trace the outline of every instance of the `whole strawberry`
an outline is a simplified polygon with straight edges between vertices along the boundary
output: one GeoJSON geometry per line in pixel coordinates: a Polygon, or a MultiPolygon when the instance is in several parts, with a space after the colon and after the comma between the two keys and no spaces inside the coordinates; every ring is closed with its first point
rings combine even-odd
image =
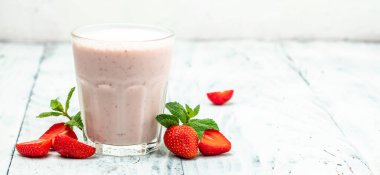
{"type": "Polygon", "coordinates": [[[176,126],[172,126],[167,129],[164,135],[164,142],[166,146],[171,152],[180,157],[187,158],[185,159],[190,159],[196,157],[198,152],[198,139],[196,131],[191,127],[190,126],[182,125],[178,125],[176,126]]]}
{"type": "Polygon", "coordinates": [[[198,144],[199,138],[201,138],[205,130],[210,129],[218,130],[218,127],[215,121],[211,119],[193,119],[199,112],[201,106],[197,106],[193,109],[187,105],[184,107],[177,102],[169,102],[164,106],[169,110],[171,114],[161,114],[156,117],[156,120],[167,129],[164,135],[164,141],[165,145],[171,152],[180,157],[188,159],[195,158],[198,154],[198,144]],[[179,125],[181,121],[183,125],[179,125]]]}

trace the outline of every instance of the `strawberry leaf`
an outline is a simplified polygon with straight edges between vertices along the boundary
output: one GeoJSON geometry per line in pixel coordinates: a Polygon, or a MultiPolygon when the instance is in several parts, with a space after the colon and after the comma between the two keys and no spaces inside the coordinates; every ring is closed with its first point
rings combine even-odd
{"type": "Polygon", "coordinates": [[[63,108],[62,104],[58,101],[58,97],[57,99],[54,99],[50,101],[50,106],[52,110],[56,111],[63,112],[63,108]]]}
{"type": "Polygon", "coordinates": [[[66,114],[69,108],[70,101],[74,91],[75,91],[75,87],[73,87],[70,89],[70,93],[69,91],[65,104],[65,112],[66,114]]]}
{"type": "Polygon", "coordinates": [[[54,116],[60,116],[63,114],[60,112],[50,111],[52,112],[45,112],[41,113],[36,117],[38,118],[42,118],[54,116]]]}
{"type": "Polygon", "coordinates": [[[166,103],[165,107],[169,110],[172,115],[176,117],[184,124],[186,124],[188,120],[188,117],[186,111],[182,105],[177,102],[168,102],[170,103],[166,103]]]}
{"type": "Polygon", "coordinates": [[[202,138],[204,130],[212,129],[219,130],[217,123],[212,119],[207,118],[205,119],[193,119],[188,122],[187,125],[191,126],[197,133],[199,139],[202,138]]]}
{"type": "Polygon", "coordinates": [[[167,128],[174,125],[179,125],[179,121],[178,118],[172,115],[168,114],[161,114],[156,116],[156,120],[162,125],[167,128]]]}

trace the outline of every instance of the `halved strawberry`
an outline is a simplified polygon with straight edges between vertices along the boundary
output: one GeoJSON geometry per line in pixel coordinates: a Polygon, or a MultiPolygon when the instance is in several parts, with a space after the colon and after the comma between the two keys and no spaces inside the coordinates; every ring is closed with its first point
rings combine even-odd
{"type": "Polygon", "coordinates": [[[205,130],[203,135],[198,146],[201,153],[206,156],[218,155],[226,152],[230,151],[231,147],[231,143],[223,134],[216,130],[205,130]]]}
{"type": "Polygon", "coordinates": [[[41,139],[32,141],[26,142],[24,142],[16,144],[16,148],[19,153],[23,156],[30,157],[43,157],[47,155],[50,149],[51,145],[51,141],[49,140],[44,140],[41,139]]]}
{"type": "Polygon", "coordinates": [[[93,147],[80,142],[66,135],[62,134],[55,137],[55,141],[54,142],[53,147],[61,156],[65,157],[83,159],[81,158],[86,158],[91,156],[95,153],[96,149],[93,147]]]}
{"type": "Polygon", "coordinates": [[[213,92],[207,93],[208,98],[213,104],[217,105],[221,105],[225,103],[232,98],[233,92],[235,91],[231,90],[225,90],[227,91],[213,92]]]}
{"type": "Polygon", "coordinates": [[[63,123],[57,123],[51,126],[39,139],[47,140],[51,140],[52,144],[54,144],[54,138],[58,135],[63,134],[68,136],[74,139],[77,139],[77,137],[75,133],[70,127],[65,125],[65,123],[61,122],[63,123]]]}

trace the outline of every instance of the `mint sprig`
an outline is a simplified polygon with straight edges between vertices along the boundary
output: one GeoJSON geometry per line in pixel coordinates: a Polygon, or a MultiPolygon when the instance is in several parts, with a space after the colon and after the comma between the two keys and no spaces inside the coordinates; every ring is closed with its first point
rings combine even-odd
{"type": "Polygon", "coordinates": [[[212,129],[219,130],[219,128],[216,122],[212,119],[207,118],[205,119],[193,119],[189,121],[187,125],[188,125],[194,128],[195,131],[197,132],[198,138],[201,138],[205,130],[212,129]]]}
{"type": "Polygon", "coordinates": [[[81,130],[83,130],[83,124],[81,118],[81,112],[78,112],[77,114],[72,117],[70,121],[69,121],[64,124],[71,126],[71,127],[75,126],[79,128],[81,130]]]}
{"type": "Polygon", "coordinates": [[[217,124],[214,120],[209,118],[201,119],[194,119],[195,116],[197,116],[200,110],[200,105],[197,105],[194,109],[189,106],[186,103],[184,108],[180,103],[176,102],[168,102],[165,106],[171,114],[161,114],[156,116],[156,120],[162,125],[167,128],[171,126],[178,125],[180,124],[179,121],[184,125],[186,125],[192,127],[196,131],[199,138],[201,138],[205,130],[212,129],[219,130],[219,128],[217,124]]]}
{"type": "Polygon", "coordinates": [[[160,122],[160,124],[167,128],[174,125],[179,125],[179,119],[175,116],[168,114],[159,114],[161,115],[157,115],[156,120],[160,122]]]}
{"type": "Polygon", "coordinates": [[[60,116],[64,116],[70,120],[64,124],[67,125],[71,127],[72,128],[75,126],[79,128],[81,130],[83,130],[83,123],[81,117],[81,112],[77,112],[74,116],[70,116],[68,113],[68,110],[70,105],[70,101],[73,94],[75,90],[75,87],[71,88],[67,96],[65,103],[65,109],[62,104],[59,100],[58,98],[50,100],[50,108],[53,110],[48,112],[43,112],[38,115],[37,118],[55,117],[60,116]]]}
{"type": "Polygon", "coordinates": [[[185,109],[182,105],[177,102],[168,102],[170,103],[166,103],[165,107],[169,110],[172,115],[178,118],[181,122],[185,124],[186,122],[187,124],[188,116],[187,111],[185,109]]]}

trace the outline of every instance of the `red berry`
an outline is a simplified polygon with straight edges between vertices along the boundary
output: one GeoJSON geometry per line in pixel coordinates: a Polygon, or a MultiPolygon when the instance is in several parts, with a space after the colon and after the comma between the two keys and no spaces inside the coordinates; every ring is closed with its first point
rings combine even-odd
{"type": "Polygon", "coordinates": [[[54,142],[53,147],[61,156],[65,157],[83,159],[81,158],[86,158],[91,156],[95,153],[96,149],[93,147],[80,142],[66,135],[62,134],[55,137],[55,141],[54,142]]]}
{"type": "Polygon", "coordinates": [[[202,154],[206,156],[218,155],[226,152],[230,151],[231,147],[231,143],[223,134],[216,130],[205,130],[203,135],[200,141],[199,145],[199,149],[202,154]]]}
{"type": "Polygon", "coordinates": [[[77,137],[74,131],[68,126],[66,126],[63,122],[61,123],[57,123],[51,126],[39,139],[47,140],[51,140],[53,145],[54,143],[54,138],[58,135],[63,134],[68,136],[74,139],[77,139],[77,137]]]}
{"type": "Polygon", "coordinates": [[[24,142],[16,144],[16,148],[19,153],[23,156],[28,157],[43,157],[47,155],[50,149],[51,145],[51,141],[49,140],[43,140],[39,139],[39,140],[30,141],[28,142],[24,142]]]}
{"type": "Polygon", "coordinates": [[[189,126],[184,125],[178,126],[179,125],[175,126],[172,126],[167,129],[164,135],[164,142],[166,146],[171,152],[180,157],[187,158],[185,159],[190,159],[196,157],[198,152],[198,139],[196,131],[191,127],[189,126]]]}
{"type": "Polygon", "coordinates": [[[227,91],[213,92],[207,93],[208,98],[213,104],[217,105],[221,105],[225,103],[231,99],[233,95],[234,90],[225,90],[227,91]]]}

